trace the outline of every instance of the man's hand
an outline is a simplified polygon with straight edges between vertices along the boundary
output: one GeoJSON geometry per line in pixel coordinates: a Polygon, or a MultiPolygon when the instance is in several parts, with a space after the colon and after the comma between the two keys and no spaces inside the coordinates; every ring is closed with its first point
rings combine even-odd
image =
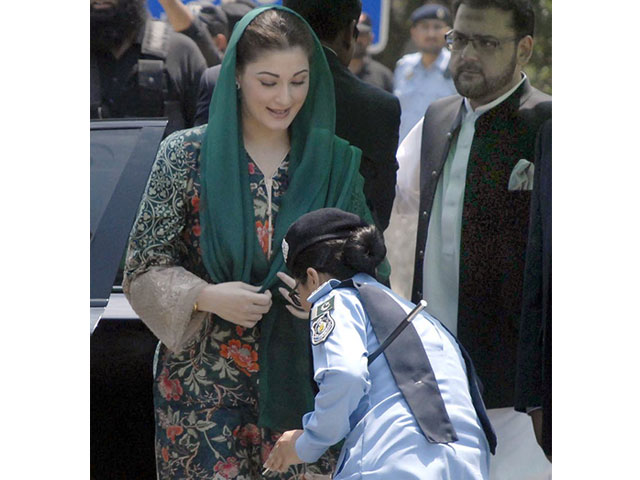
{"type": "Polygon", "coordinates": [[[290,465],[302,463],[304,462],[299,458],[295,449],[295,443],[297,439],[303,432],[303,430],[291,430],[282,434],[276,443],[264,465],[264,467],[270,470],[278,472],[286,472],[290,465]]]}

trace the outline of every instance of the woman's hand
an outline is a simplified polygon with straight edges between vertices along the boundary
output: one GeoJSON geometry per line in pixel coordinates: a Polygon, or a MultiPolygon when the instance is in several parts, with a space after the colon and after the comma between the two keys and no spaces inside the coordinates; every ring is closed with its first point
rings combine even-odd
{"type": "Polygon", "coordinates": [[[303,432],[303,430],[291,430],[283,433],[276,443],[264,465],[264,467],[270,470],[278,472],[286,472],[290,465],[302,463],[304,462],[299,458],[295,449],[295,443],[297,439],[303,432]]]}
{"type": "MultiPolygon", "coordinates": [[[[309,319],[309,313],[302,308],[301,309],[301,305],[296,305],[292,300],[287,289],[280,287],[278,289],[280,293],[289,303],[286,307],[292,315],[300,319],[307,320],[309,319]]],[[[277,272],[277,275],[280,280],[292,290],[296,284],[295,280],[290,276],[283,272],[277,272]]],[[[304,299],[299,299],[302,301],[304,299]]]]}
{"type": "Polygon", "coordinates": [[[257,293],[261,287],[235,281],[209,285],[204,288],[196,299],[199,310],[211,312],[225,320],[244,327],[251,328],[255,326],[269,310],[272,304],[271,292],[267,290],[263,293],[257,293]]]}

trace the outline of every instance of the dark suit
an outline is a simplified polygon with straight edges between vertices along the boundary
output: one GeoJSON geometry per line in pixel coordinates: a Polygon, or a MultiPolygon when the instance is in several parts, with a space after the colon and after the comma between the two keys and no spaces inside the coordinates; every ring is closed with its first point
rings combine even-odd
{"type": "MultiPolygon", "coordinates": [[[[400,114],[399,100],[390,93],[361,81],[342,64],[334,53],[325,48],[325,54],[334,79],[336,106],[336,135],[361,149],[363,153],[361,162],[360,171],[365,180],[364,193],[377,226],[383,231],[388,225],[395,193],[397,164],[395,155],[398,145],[400,114]]],[[[208,122],[209,105],[220,69],[219,65],[207,69],[202,76],[199,89],[195,125],[201,125],[208,122]]]]}
{"type": "Polygon", "coordinates": [[[198,90],[198,96],[195,115],[194,126],[199,126],[208,123],[209,109],[214,89],[220,73],[221,64],[208,68],[204,71],[201,77],[198,90]]]}
{"type": "Polygon", "coordinates": [[[536,146],[536,164],[532,195],[529,233],[524,278],[523,302],[518,351],[516,386],[516,410],[526,411],[526,407],[542,406],[543,411],[542,445],[546,455],[551,455],[551,305],[551,283],[552,248],[551,241],[552,219],[552,156],[551,152],[552,138],[551,119],[542,126],[536,146]]]}
{"type": "MultiPolygon", "coordinates": [[[[534,162],[534,148],[536,135],[542,123],[551,116],[551,97],[533,88],[525,81],[514,93],[497,106],[482,115],[476,122],[466,175],[461,232],[457,334],[473,360],[484,386],[484,397],[487,409],[514,406],[515,368],[522,294],[522,283],[528,227],[530,191],[508,191],[507,187],[512,170],[521,158],[534,162]]],[[[462,96],[456,95],[437,100],[428,109],[423,123],[420,175],[420,204],[412,297],[414,302],[422,298],[423,260],[431,209],[437,186],[451,145],[457,138],[464,110],[462,96]]]]}
{"type": "Polygon", "coordinates": [[[336,135],[347,140],[351,144],[361,149],[363,153],[361,162],[360,171],[365,180],[364,193],[377,225],[383,231],[388,226],[395,193],[397,164],[396,153],[399,139],[400,107],[398,99],[390,93],[366,83],[359,79],[342,64],[333,52],[325,48],[325,54],[334,79],[336,103],[336,135]]]}

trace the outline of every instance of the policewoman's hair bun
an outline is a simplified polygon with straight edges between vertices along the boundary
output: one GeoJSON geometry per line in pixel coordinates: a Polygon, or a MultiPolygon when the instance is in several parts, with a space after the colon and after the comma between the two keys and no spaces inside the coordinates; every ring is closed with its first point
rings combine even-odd
{"type": "Polygon", "coordinates": [[[374,225],[369,225],[354,231],[344,244],[342,254],[345,265],[351,267],[354,271],[372,274],[380,262],[385,258],[386,252],[386,248],[383,237],[379,230],[374,225]]]}
{"type": "Polygon", "coordinates": [[[306,270],[309,266],[322,273],[326,273],[339,280],[344,280],[358,273],[366,273],[374,277],[376,268],[386,255],[386,249],[382,235],[374,226],[369,224],[358,215],[335,208],[323,208],[304,214],[290,226],[283,241],[283,256],[287,266],[294,278],[301,281],[306,280],[306,270]]]}

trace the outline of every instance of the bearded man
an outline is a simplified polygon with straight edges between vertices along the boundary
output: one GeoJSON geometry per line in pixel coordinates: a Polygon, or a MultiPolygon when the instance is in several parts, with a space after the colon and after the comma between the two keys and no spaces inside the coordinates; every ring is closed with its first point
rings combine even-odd
{"type": "MultiPolygon", "coordinates": [[[[551,98],[532,87],[522,69],[531,57],[533,45],[534,13],[529,0],[455,0],[453,29],[445,35],[451,53],[450,68],[458,95],[443,98],[431,104],[424,117],[409,133],[398,149],[399,173],[393,214],[413,214],[417,222],[412,294],[412,301],[428,300],[427,310],[456,334],[472,358],[484,387],[483,397],[498,438],[497,452],[491,463],[491,479],[550,479],[550,465],[537,445],[528,415],[514,411],[515,368],[528,228],[530,192],[533,184],[535,138],[540,127],[551,115],[551,98]]],[[[406,251],[406,242],[387,245],[390,251],[406,251]]],[[[392,272],[395,267],[390,254],[392,272]]]]}
{"type": "Polygon", "coordinates": [[[168,117],[169,121],[165,135],[177,130],[193,126],[198,84],[206,65],[204,58],[193,40],[172,30],[166,23],[152,20],[146,8],[146,0],[90,0],[91,43],[91,118],[105,118],[168,117]]]}

